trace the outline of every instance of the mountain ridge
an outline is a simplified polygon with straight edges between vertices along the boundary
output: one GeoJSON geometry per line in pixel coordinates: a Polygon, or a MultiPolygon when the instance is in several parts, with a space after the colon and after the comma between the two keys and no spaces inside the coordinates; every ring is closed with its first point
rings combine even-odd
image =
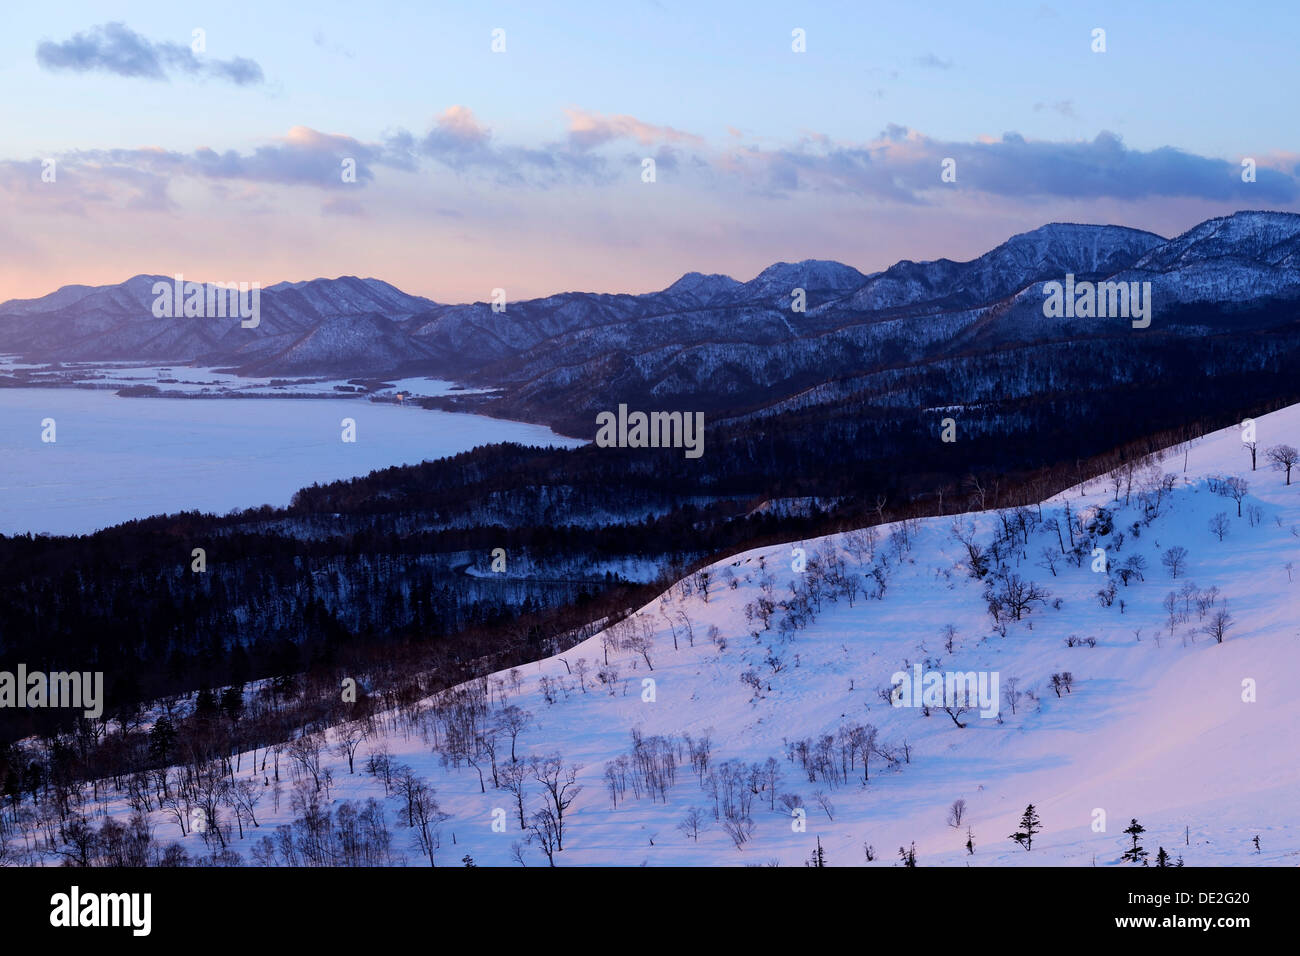
{"type": "Polygon", "coordinates": [[[1125,226],[1056,222],[1014,235],[974,260],[903,260],[870,275],[831,259],[773,263],[745,282],[726,275],[688,272],[660,291],[639,294],[568,292],[503,304],[440,304],[377,279],[345,276],[277,283],[262,290],[260,323],[250,330],[231,320],[186,320],[162,329],[148,308],[152,283],[168,277],[136,276],[114,287],[66,286],[44,297],[0,304],[0,351],[37,362],[131,359],[223,367],[245,375],[388,375],[417,372],[494,390],[492,394],[444,400],[440,405],[547,423],[570,433],[619,399],[732,414],[782,401],[826,382],[849,379],[897,366],[920,368],[961,354],[1132,334],[1127,317],[1049,319],[1043,315],[1041,283],[1071,274],[1081,279],[1151,282],[1156,311],[1154,335],[1194,335],[1271,327],[1295,321],[1291,303],[1300,299],[1300,214],[1252,210],[1207,220],[1170,239],[1125,226]]]}

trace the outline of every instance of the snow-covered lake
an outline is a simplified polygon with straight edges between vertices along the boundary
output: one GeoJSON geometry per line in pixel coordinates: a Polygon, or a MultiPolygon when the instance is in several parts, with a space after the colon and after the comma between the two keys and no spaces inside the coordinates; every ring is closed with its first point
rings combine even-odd
{"type": "Polygon", "coordinates": [[[103,389],[0,389],[0,533],[42,532],[75,534],[154,514],[193,510],[219,513],[266,504],[285,506],[300,487],[365,474],[377,468],[435,459],[494,442],[573,446],[582,443],[531,424],[350,399],[205,399],[123,398],[103,389]],[[343,418],[356,420],[356,443],[342,441],[343,418]],[[54,419],[56,442],[42,442],[43,419],[54,419]]]}

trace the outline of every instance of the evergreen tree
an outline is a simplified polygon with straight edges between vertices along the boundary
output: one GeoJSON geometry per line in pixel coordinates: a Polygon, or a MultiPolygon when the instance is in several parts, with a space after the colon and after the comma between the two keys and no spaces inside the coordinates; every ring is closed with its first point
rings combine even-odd
{"type": "Polygon", "coordinates": [[[1029,851],[1032,849],[1032,840],[1034,835],[1042,830],[1041,822],[1033,805],[1029,803],[1020,822],[1020,829],[1008,837],[1029,851]]]}
{"type": "Polygon", "coordinates": [[[173,724],[167,716],[164,714],[159,716],[150,732],[148,748],[150,759],[161,766],[167,766],[177,734],[173,724]]]}
{"type": "Polygon", "coordinates": [[[1159,847],[1156,859],[1156,866],[1159,868],[1166,868],[1170,866],[1169,857],[1163,847],[1159,847]]]}
{"type": "Polygon", "coordinates": [[[200,718],[212,718],[218,713],[218,702],[216,696],[210,688],[205,685],[200,688],[195,705],[195,715],[200,718]]]}
{"type": "Polygon", "coordinates": [[[223,713],[232,721],[237,721],[242,714],[244,704],[242,684],[227,688],[222,694],[220,701],[220,707],[223,713]]]}
{"type": "Polygon", "coordinates": [[[824,851],[820,843],[820,839],[818,836],[816,849],[805,865],[811,867],[826,867],[824,851]]]}
{"type": "Polygon", "coordinates": [[[1128,862],[1147,864],[1146,858],[1148,854],[1146,850],[1139,845],[1139,836],[1146,831],[1134,817],[1129,827],[1122,831],[1131,836],[1133,845],[1123,853],[1122,859],[1128,862]]]}
{"type": "Polygon", "coordinates": [[[900,858],[904,867],[916,867],[915,846],[914,841],[907,850],[900,846],[899,850],[900,858]]]}

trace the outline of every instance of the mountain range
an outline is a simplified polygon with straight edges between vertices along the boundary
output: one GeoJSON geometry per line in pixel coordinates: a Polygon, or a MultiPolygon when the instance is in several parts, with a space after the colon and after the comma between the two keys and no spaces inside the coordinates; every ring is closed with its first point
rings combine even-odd
{"type": "Polygon", "coordinates": [[[833,261],[778,262],[745,283],[726,276],[690,272],[662,291],[638,295],[570,292],[513,303],[496,312],[488,302],[449,305],[410,295],[380,280],[348,277],[275,284],[262,291],[260,324],[253,330],[223,319],[155,319],[151,286],[170,277],[141,275],[113,287],[68,286],[41,298],[0,303],[0,351],[37,362],[137,359],[232,368],[245,375],[277,376],[429,374],[496,391],[441,401],[445,404],[546,423],[574,432],[588,432],[595,412],[623,401],[737,416],[762,415],[782,407],[879,386],[880,375],[906,368],[928,368],[969,354],[1121,336],[1200,336],[1240,330],[1257,331],[1293,322],[1300,293],[1300,214],[1254,211],[1209,220],[1172,239],[1127,227],[1055,223],[1017,235],[971,262],[905,260],[872,275],[833,261]],[[1042,284],[1071,274],[1078,279],[1151,282],[1153,327],[1134,331],[1126,318],[1044,318],[1042,284]],[[793,310],[795,289],[804,289],[805,311],[793,310]]]}

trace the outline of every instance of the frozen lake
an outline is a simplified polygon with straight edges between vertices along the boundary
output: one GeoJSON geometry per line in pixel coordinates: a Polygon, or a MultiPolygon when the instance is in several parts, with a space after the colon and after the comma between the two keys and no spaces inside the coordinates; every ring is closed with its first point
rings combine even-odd
{"type": "Polygon", "coordinates": [[[582,442],[557,435],[543,426],[352,399],[207,399],[121,398],[109,391],[68,388],[25,389],[0,388],[0,533],[44,532],[78,534],[139,517],[190,510],[219,513],[266,504],[284,506],[301,486],[367,474],[374,469],[431,460],[495,442],[572,446],[582,442]],[[341,441],[343,418],[356,420],[356,443],[341,441]],[[56,442],[42,443],[42,419],[55,420],[56,442]]]}

